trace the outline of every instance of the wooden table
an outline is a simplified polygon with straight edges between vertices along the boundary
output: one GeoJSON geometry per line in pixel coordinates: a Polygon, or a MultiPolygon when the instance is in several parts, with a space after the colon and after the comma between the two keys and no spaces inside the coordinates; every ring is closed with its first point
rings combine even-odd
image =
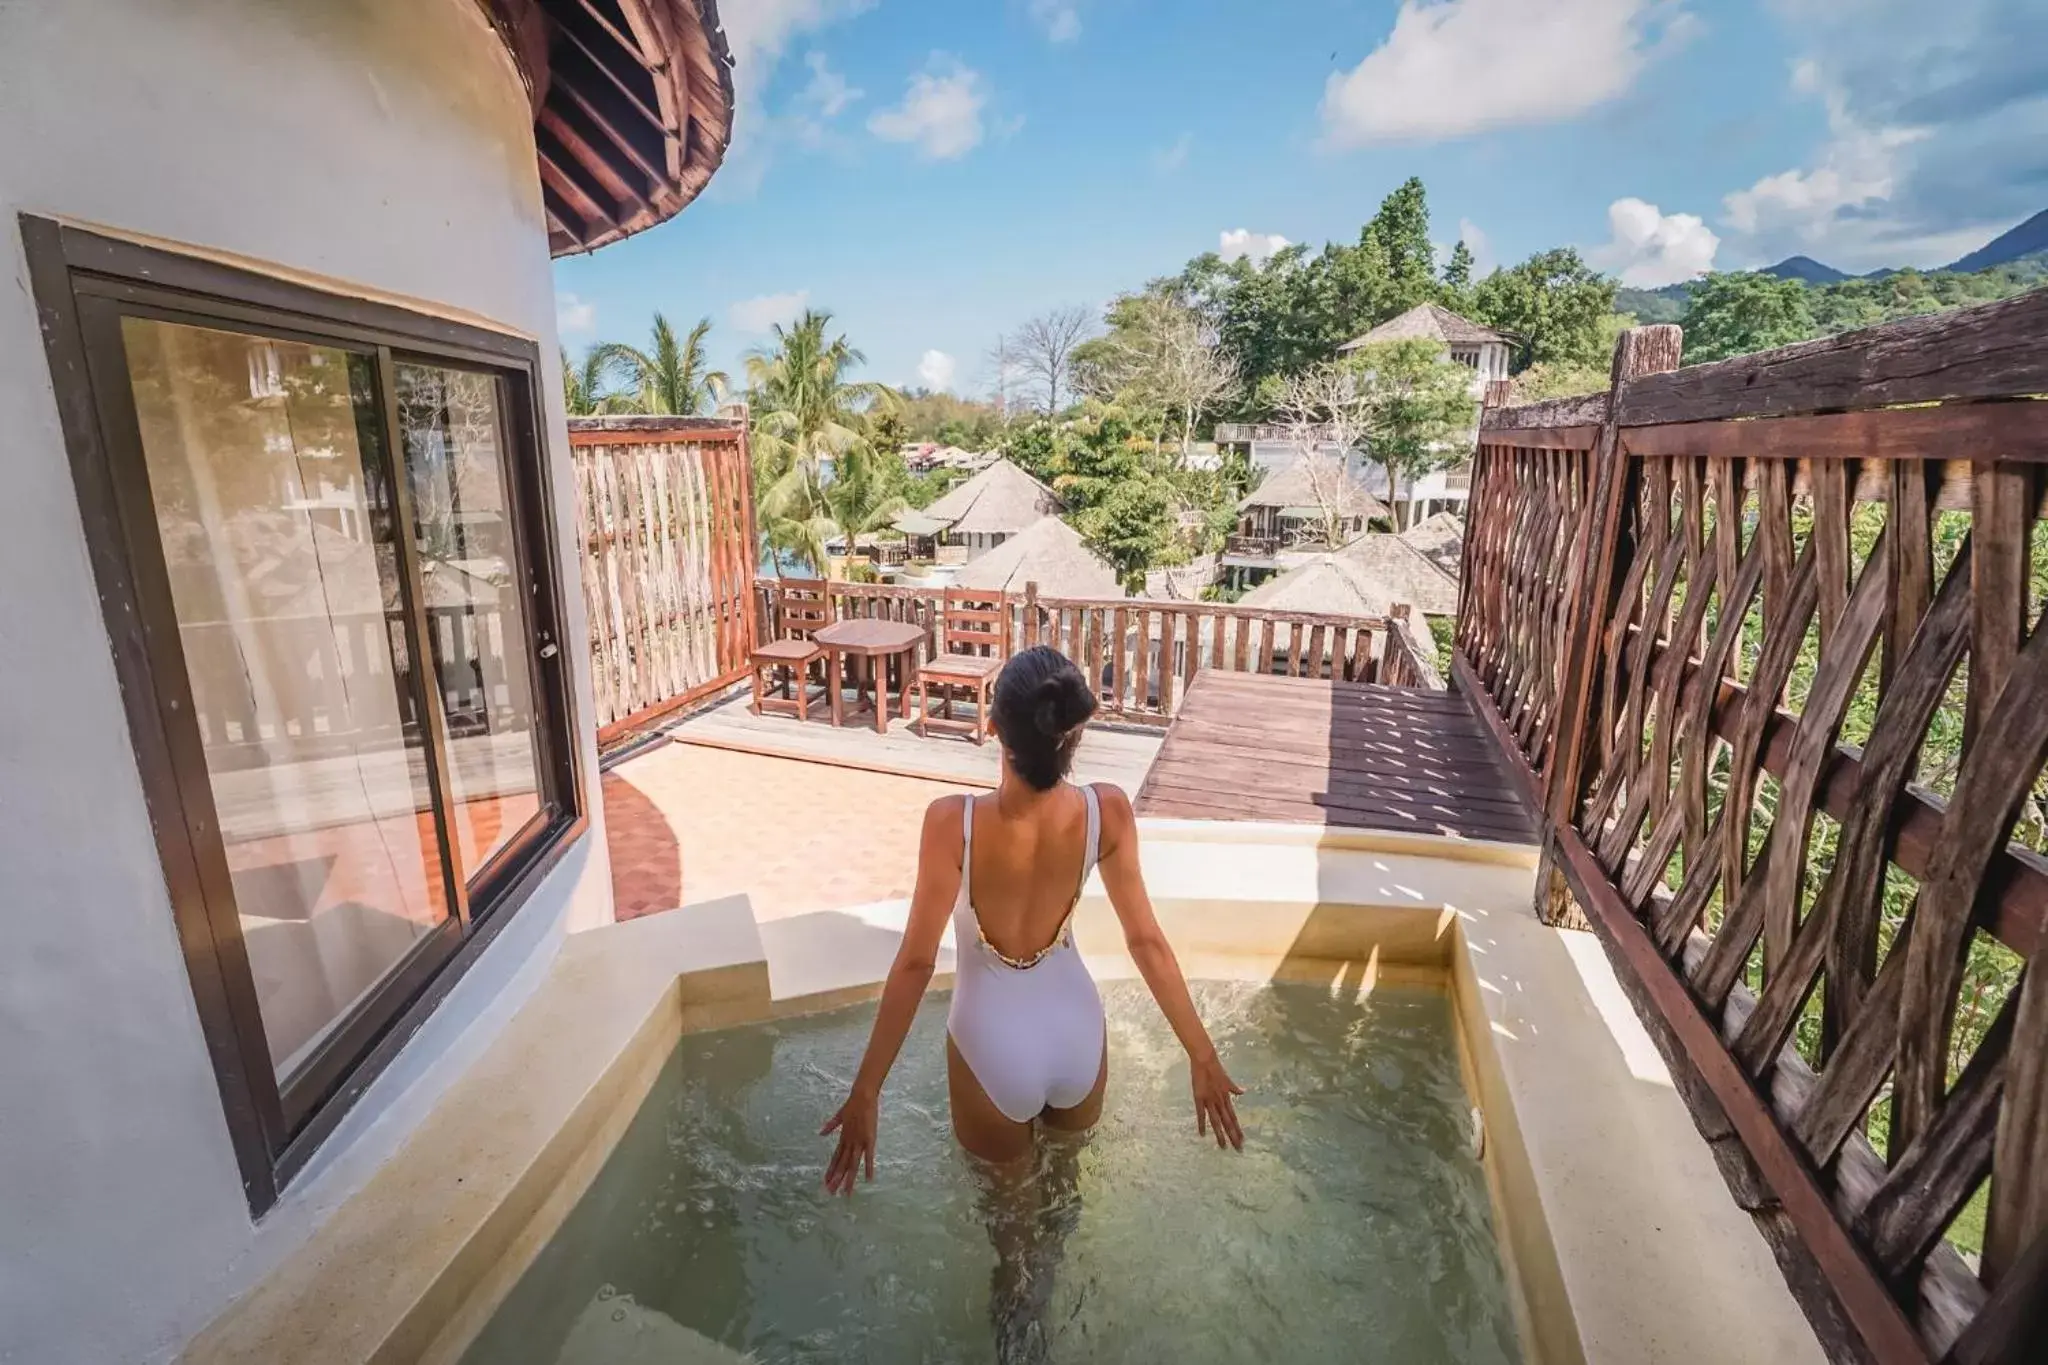
{"type": "MultiPolygon", "coordinates": [[[[827,678],[834,726],[842,725],[846,719],[841,680],[842,658],[866,662],[866,673],[873,685],[875,730],[885,735],[889,716],[886,669],[888,659],[900,656],[899,677],[901,715],[907,720],[911,712],[911,687],[916,648],[926,637],[925,628],[916,624],[876,619],[842,620],[815,632],[813,639],[828,650],[827,678]]],[[[860,667],[856,666],[857,701],[866,694],[860,667]]]]}

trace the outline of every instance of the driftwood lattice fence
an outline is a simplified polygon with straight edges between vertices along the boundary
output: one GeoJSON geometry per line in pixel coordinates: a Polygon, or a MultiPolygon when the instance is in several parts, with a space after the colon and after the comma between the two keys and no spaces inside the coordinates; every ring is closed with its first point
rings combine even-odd
{"type": "Polygon", "coordinates": [[[640,725],[710,695],[747,676],[754,626],[750,590],[755,566],[751,474],[743,427],[699,418],[636,416],[572,419],[569,425],[599,741],[606,743],[640,725]]]}
{"type": "Polygon", "coordinates": [[[2048,291],[2015,300],[1680,371],[1678,328],[1638,328],[1619,340],[1610,394],[1483,412],[1454,671],[1544,814],[1548,908],[1573,898],[1603,941],[1741,1204],[1755,1215],[1827,1350],[1841,1361],[2048,1362],[2048,972],[2039,970],[2048,912],[2043,760],[2048,751],[2048,537],[2040,532],[2048,430],[2048,291]]]}

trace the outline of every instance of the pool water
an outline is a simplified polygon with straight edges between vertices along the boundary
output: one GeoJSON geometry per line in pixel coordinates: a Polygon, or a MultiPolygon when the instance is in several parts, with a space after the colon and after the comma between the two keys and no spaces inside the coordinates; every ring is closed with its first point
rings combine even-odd
{"type": "Polygon", "coordinates": [[[1084,1142],[1045,1144],[1035,1173],[998,1189],[954,1147],[947,1118],[943,994],[925,1002],[885,1091],[876,1179],[849,1200],[824,1195],[820,1180],[831,1142],[816,1135],[857,1069],[873,1007],[685,1037],[598,1178],[465,1355],[465,1365],[640,1365],[724,1362],[1255,1361],[1514,1362],[1518,1351],[1446,998],[1425,988],[1382,988],[1362,1000],[1315,985],[1195,983],[1196,1000],[1242,1096],[1246,1150],[1229,1154],[1195,1137],[1185,1058],[1141,984],[1106,982],[1111,1086],[1103,1122],[1084,1142]]]}

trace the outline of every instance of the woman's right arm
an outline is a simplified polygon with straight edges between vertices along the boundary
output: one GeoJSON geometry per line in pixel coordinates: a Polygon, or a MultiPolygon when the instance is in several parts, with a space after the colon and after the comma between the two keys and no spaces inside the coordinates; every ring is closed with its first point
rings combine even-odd
{"type": "Polygon", "coordinates": [[[858,1173],[873,1181],[881,1089],[912,1023],[934,972],[944,929],[960,887],[960,864],[963,846],[961,797],[942,797],[929,805],[922,828],[918,871],[906,927],[885,984],[867,1048],[846,1102],[826,1123],[820,1134],[840,1137],[824,1178],[827,1191],[851,1195],[858,1173]]]}
{"type": "Polygon", "coordinates": [[[1245,1093],[1228,1076],[1195,1007],[1176,956],[1159,925],[1141,874],[1135,817],[1125,793],[1107,785],[1096,787],[1102,822],[1099,867],[1105,889],[1123,929],[1128,952],[1189,1058],[1198,1134],[1213,1133],[1218,1145],[1242,1149],[1244,1139],[1231,1097],[1245,1093]]]}

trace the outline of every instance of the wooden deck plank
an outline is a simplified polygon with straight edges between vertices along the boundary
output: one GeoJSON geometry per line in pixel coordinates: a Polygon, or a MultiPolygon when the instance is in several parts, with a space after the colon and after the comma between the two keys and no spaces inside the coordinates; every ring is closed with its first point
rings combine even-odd
{"type": "MultiPolygon", "coordinates": [[[[918,736],[910,723],[893,717],[886,735],[877,735],[869,718],[836,729],[820,716],[827,708],[817,705],[808,724],[780,714],[754,715],[743,697],[710,709],[678,725],[669,735],[675,742],[802,760],[883,773],[992,788],[998,780],[999,750],[995,741],[977,747],[970,738],[948,735],[918,736]]],[[[1084,734],[1073,773],[1077,781],[1112,783],[1135,795],[1161,745],[1161,732],[1144,733],[1092,727],[1084,734]]]]}
{"type": "Polygon", "coordinates": [[[1421,833],[1529,844],[1537,841],[1533,823],[1500,764],[1497,748],[1459,694],[1336,681],[1205,672],[1190,687],[1136,801],[1139,815],[1192,819],[1260,820],[1421,833]]]}

